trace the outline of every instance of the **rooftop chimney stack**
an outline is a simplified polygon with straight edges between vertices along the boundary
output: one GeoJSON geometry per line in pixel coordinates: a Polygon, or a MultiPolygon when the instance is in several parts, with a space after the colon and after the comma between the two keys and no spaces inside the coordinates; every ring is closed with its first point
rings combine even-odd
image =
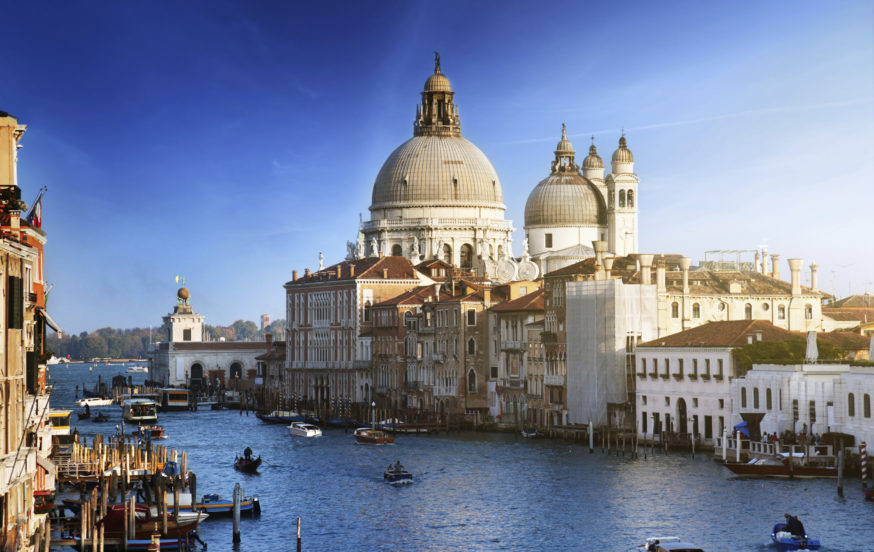
{"type": "Polygon", "coordinates": [[[657,291],[660,293],[664,293],[666,290],[666,270],[664,258],[665,257],[661,256],[660,257],[656,264],[657,284],[657,291]]]}
{"type": "Polygon", "coordinates": [[[762,266],[762,258],[759,251],[756,251],[755,256],[755,264],[754,268],[755,272],[759,273],[763,273],[762,266]]]}
{"type": "Polygon", "coordinates": [[[771,276],[775,279],[780,280],[779,264],[779,260],[780,254],[771,254],[772,264],[772,272],[771,276]]]}
{"type": "Polygon", "coordinates": [[[607,249],[607,242],[603,240],[596,240],[592,242],[595,253],[595,275],[596,279],[602,279],[601,269],[603,266],[604,255],[607,249]]]}
{"type": "Polygon", "coordinates": [[[803,260],[797,258],[787,259],[790,266],[791,278],[791,292],[793,296],[799,296],[801,293],[801,289],[800,276],[803,260]]]}
{"type": "Polygon", "coordinates": [[[310,277],[311,273],[309,268],[306,268],[305,271],[305,277],[310,277]]]}
{"type": "Polygon", "coordinates": [[[354,278],[355,274],[355,266],[354,264],[350,264],[349,266],[350,272],[350,277],[353,278],[354,278]]]}
{"type": "Polygon", "coordinates": [[[815,262],[810,265],[811,277],[811,287],[812,291],[818,291],[818,276],[817,269],[818,271],[818,266],[815,262]]]}
{"type": "Polygon", "coordinates": [[[641,285],[651,285],[651,272],[652,262],[655,255],[649,254],[640,254],[638,257],[641,267],[640,269],[641,273],[641,285]]]}
{"type": "Polygon", "coordinates": [[[297,270],[293,270],[292,279],[292,281],[296,281],[298,278],[298,274],[297,270]]]}
{"type": "Polygon", "coordinates": [[[767,262],[768,256],[767,249],[764,245],[762,248],[762,261],[761,274],[765,275],[769,274],[767,267],[767,262]]]}
{"type": "MultiPolygon", "coordinates": [[[[683,257],[680,263],[682,271],[683,277],[683,285],[682,294],[690,294],[689,281],[688,277],[689,275],[689,269],[691,265],[691,259],[687,257],[683,257]]],[[[758,255],[757,253],[757,267],[758,265],[758,255]]]]}
{"type": "Polygon", "coordinates": [[[614,264],[615,258],[610,257],[612,258],[605,258],[604,261],[604,266],[606,271],[605,276],[606,280],[611,278],[611,274],[612,268],[614,264]]]}

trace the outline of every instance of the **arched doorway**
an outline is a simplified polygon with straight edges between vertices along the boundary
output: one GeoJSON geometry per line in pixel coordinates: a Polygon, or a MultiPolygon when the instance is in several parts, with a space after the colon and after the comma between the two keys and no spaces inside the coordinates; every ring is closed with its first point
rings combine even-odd
{"type": "Polygon", "coordinates": [[[203,379],[203,366],[199,363],[194,363],[191,367],[191,374],[190,378],[192,382],[199,381],[203,379]]]}
{"type": "Polygon", "coordinates": [[[396,244],[392,246],[392,251],[391,255],[394,256],[403,256],[402,247],[400,244],[396,244]]]}
{"type": "Polygon", "coordinates": [[[685,400],[681,397],[677,402],[678,431],[683,434],[688,433],[687,422],[687,409],[685,400]]]}
{"type": "Polygon", "coordinates": [[[452,255],[452,249],[450,245],[444,243],[443,250],[443,260],[448,264],[453,264],[452,255]]]}
{"type": "Polygon", "coordinates": [[[468,269],[472,267],[473,253],[473,247],[469,244],[463,244],[460,249],[460,267],[468,269]]]}
{"type": "Polygon", "coordinates": [[[242,367],[239,362],[235,362],[231,364],[230,371],[230,380],[238,380],[242,379],[242,367]]]}

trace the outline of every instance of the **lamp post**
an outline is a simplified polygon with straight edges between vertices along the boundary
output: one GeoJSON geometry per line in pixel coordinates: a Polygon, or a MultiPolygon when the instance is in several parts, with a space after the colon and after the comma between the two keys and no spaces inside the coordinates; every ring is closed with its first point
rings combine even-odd
{"type": "Polygon", "coordinates": [[[375,408],[376,404],[374,400],[371,404],[371,409],[372,427],[376,428],[376,413],[375,408]]]}

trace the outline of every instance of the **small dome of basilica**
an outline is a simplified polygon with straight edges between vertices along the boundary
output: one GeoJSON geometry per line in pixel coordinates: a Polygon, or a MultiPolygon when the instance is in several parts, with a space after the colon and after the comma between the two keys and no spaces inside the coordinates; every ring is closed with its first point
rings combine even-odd
{"type": "Polygon", "coordinates": [[[589,149],[589,155],[584,159],[583,164],[583,169],[604,169],[603,159],[597,154],[597,150],[594,144],[592,144],[589,149]]]}
{"type": "Polygon", "coordinates": [[[612,164],[621,163],[633,163],[634,161],[632,152],[627,148],[626,138],[622,136],[619,141],[619,146],[617,150],[613,153],[612,160],[612,164]]]}
{"type": "Polygon", "coordinates": [[[424,88],[424,92],[452,92],[450,81],[445,75],[439,72],[434,72],[426,81],[424,88]]]}

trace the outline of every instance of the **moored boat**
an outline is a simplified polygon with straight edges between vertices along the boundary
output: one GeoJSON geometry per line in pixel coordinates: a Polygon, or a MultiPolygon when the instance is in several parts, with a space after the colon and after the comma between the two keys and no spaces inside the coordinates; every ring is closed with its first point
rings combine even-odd
{"type": "Polygon", "coordinates": [[[92,422],[97,423],[101,423],[106,422],[110,419],[108,415],[100,411],[97,415],[92,418],[91,419],[92,422]]]}
{"type": "Polygon", "coordinates": [[[837,469],[834,465],[818,464],[801,464],[787,457],[778,459],[768,458],[755,458],[746,463],[725,463],[724,466],[736,475],[743,477],[769,477],[820,478],[837,477],[837,469]]]}
{"type": "Polygon", "coordinates": [[[307,437],[317,437],[322,436],[322,432],[319,427],[309,424],[301,422],[293,422],[288,428],[292,436],[307,437]]]}
{"type": "MultiPolygon", "coordinates": [[[[224,498],[217,494],[205,494],[198,503],[192,506],[191,494],[187,492],[180,493],[179,508],[180,512],[185,512],[200,511],[213,516],[229,515],[233,513],[233,500],[224,498]]],[[[240,513],[247,514],[258,516],[261,512],[260,502],[257,495],[242,497],[240,504],[240,513]]],[[[175,499],[172,494],[168,494],[168,509],[172,510],[175,505],[175,499]]]]}
{"type": "Polygon", "coordinates": [[[390,444],[394,442],[394,439],[383,431],[378,429],[370,428],[364,427],[366,428],[359,428],[354,431],[354,437],[357,442],[361,444],[370,444],[375,445],[390,444]]]}
{"type": "Polygon", "coordinates": [[[537,431],[536,429],[522,429],[521,432],[522,437],[535,439],[544,438],[546,435],[537,431]]]}
{"type": "Polygon", "coordinates": [[[262,421],[266,423],[277,424],[289,424],[295,422],[304,422],[305,420],[304,416],[294,411],[282,410],[275,410],[268,413],[256,413],[256,416],[262,421]]]}
{"type": "Polygon", "coordinates": [[[821,546],[819,541],[814,539],[809,538],[806,534],[802,536],[794,535],[786,530],[788,524],[780,522],[774,525],[771,535],[772,540],[779,550],[784,551],[807,550],[818,550],[821,546]]]}

